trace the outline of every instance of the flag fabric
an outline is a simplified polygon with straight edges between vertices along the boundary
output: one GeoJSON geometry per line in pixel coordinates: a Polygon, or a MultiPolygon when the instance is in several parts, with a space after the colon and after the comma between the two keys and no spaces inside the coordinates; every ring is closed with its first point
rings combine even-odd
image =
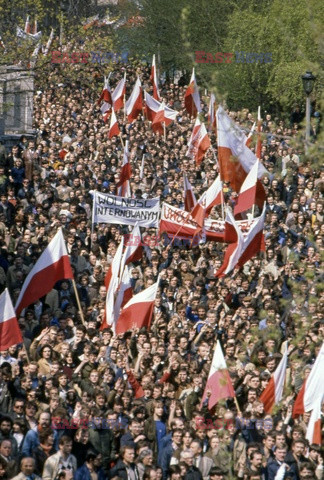
{"type": "Polygon", "coordinates": [[[129,198],[131,195],[130,189],[130,185],[129,181],[131,177],[131,167],[129,161],[129,153],[128,148],[129,142],[130,141],[126,140],[124,151],[122,168],[121,169],[119,181],[116,186],[117,186],[117,195],[121,197],[125,197],[129,198]]]}
{"type": "Polygon", "coordinates": [[[205,191],[199,199],[194,208],[191,212],[193,218],[202,229],[202,225],[203,227],[205,217],[209,215],[213,207],[221,204],[223,200],[222,188],[222,184],[219,175],[214,181],[210,187],[205,191]]]}
{"type": "MultiPolygon", "coordinates": [[[[223,182],[229,182],[231,187],[235,192],[239,192],[242,185],[248,173],[252,168],[256,161],[256,157],[250,149],[246,145],[246,134],[236,125],[232,121],[220,105],[216,114],[217,124],[218,158],[221,178],[223,182]]],[[[258,172],[259,179],[267,172],[260,161],[258,172]]],[[[259,200],[259,186],[257,192],[257,204],[261,209],[263,205],[261,195],[259,200]]]]}
{"type": "Polygon", "coordinates": [[[256,198],[257,185],[258,177],[259,161],[257,159],[254,165],[246,177],[241,187],[239,195],[237,199],[237,202],[234,208],[234,214],[236,215],[249,209],[255,204],[256,198]]]}
{"type": "Polygon", "coordinates": [[[253,134],[255,129],[256,123],[255,121],[246,139],[246,143],[245,141],[246,146],[250,148],[251,143],[253,134]]]}
{"type": "Polygon", "coordinates": [[[145,91],[144,92],[145,110],[144,108],[146,118],[150,121],[153,121],[156,114],[160,108],[160,102],[156,100],[150,95],[145,91]]]}
{"type": "Polygon", "coordinates": [[[274,405],[279,403],[282,399],[284,386],[285,382],[286,372],[288,357],[288,349],[286,344],[286,348],[281,360],[278,365],[271,378],[267,386],[260,396],[260,401],[264,404],[264,408],[266,413],[271,413],[274,405]]]}
{"type": "Polygon", "coordinates": [[[42,33],[41,31],[37,32],[36,34],[26,33],[23,29],[18,26],[16,32],[16,34],[18,38],[22,38],[24,40],[31,40],[37,42],[41,39],[42,33]]]}
{"type": "MultiPolygon", "coordinates": [[[[111,92],[109,82],[109,75],[108,77],[104,77],[104,86],[100,96],[97,102],[99,106],[102,102],[108,103],[111,109],[112,101],[111,92]]],[[[106,111],[108,108],[105,109],[105,110],[106,111]]]]}
{"type": "Polygon", "coordinates": [[[210,99],[210,100],[208,112],[208,124],[209,128],[212,132],[213,128],[216,132],[217,129],[216,124],[216,116],[215,112],[216,100],[215,95],[212,93],[211,92],[210,99]]]}
{"type": "Polygon", "coordinates": [[[0,352],[4,351],[11,347],[11,346],[23,343],[23,339],[12,303],[8,289],[6,288],[0,296],[0,352]]]}
{"type": "Polygon", "coordinates": [[[231,241],[225,251],[223,263],[215,275],[217,277],[221,277],[231,272],[236,266],[243,250],[244,239],[242,234],[231,212],[227,210],[225,221],[225,232],[224,237],[227,241],[231,241]]]}
{"type": "Polygon", "coordinates": [[[38,25],[37,23],[37,19],[34,20],[33,32],[31,33],[36,34],[37,32],[38,25]]]}
{"type": "Polygon", "coordinates": [[[252,258],[261,251],[265,251],[264,236],[263,232],[265,220],[266,209],[264,204],[264,207],[262,213],[256,220],[251,227],[244,238],[244,243],[242,252],[238,261],[238,267],[242,267],[246,262],[252,258]]]}
{"type": "Polygon", "coordinates": [[[215,349],[211,366],[202,399],[202,404],[208,398],[208,410],[210,410],[222,399],[230,398],[234,398],[235,394],[234,390],[229,373],[227,368],[226,363],[219,340],[217,340],[216,348],[215,349]],[[208,397],[207,392],[211,392],[211,395],[208,397]]]}
{"type": "Polygon", "coordinates": [[[152,81],[153,87],[153,98],[157,100],[158,101],[162,100],[161,99],[159,92],[158,86],[157,73],[155,57],[155,53],[153,56],[152,63],[150,80],[152,81]]]}
{"type": "Polygon", "coordinates": [[[54,30],[52,27],[51,32],[49,38],[47,42],[43,53],[45,57],[48,53],[54,38],[54,30]]]}
{"type": "Polygon", "coordinates": [[[324,399],[324,384],[323,380],[324,362],[324,342],[322,346],[310,373],[306,380],[304,382],[300,391],[299,392],[295,401],[293,412],[293,419],[299,415],[309,411],[313,409],[317,399],[324,399]]]}
{"type": "Polygon", "coordinates": [[[195,159],[197,150],[198,150],[198,133],[200,129],[201,125],[201,123],[199,119],[199,117],[197,117],[195,122],[194,127],[189,140],[188,144],[188,148],[186,154],[189,158],[194,159],[195,159]]]}
{"type": "Polygon", "coordinates": [[[123,272],[126,265],[132,263],[141,259],[142,257],[142,247],[141,234],[138,222],[134,227],[131,233],[127,238],[125,245],[125,249],[122,260],[121,267],[121,272],[123,272]]]}
{"type": "Polygon", "coordinates": [[[177,116],[179,112],[176,111],[165,105],[164,100],[160,105],[158,111],[155,113],[152,124],[152,128],[157,134],[157,132],[161,134],[162,135],[164,131],[164,125],[166,126],[165,127],[170,125],[173,121],[176,121],[177,116]]]}
{"type": "Polygon", "coordinates": [[[120,135],[120,131],[114,109],[112,109],[112,112],[110,121],[110,125],[108,134],[108,138],[112,138],[114,136],[118,136],[120,135]]]}
{"type": "Polygon", "coordinates": [[[121,262],[124,244],[124,236],[122,239],[117,249],[114,257],[105,277],[104,281],[106,288],[106,298],[105,313],[105,317],[100,328],[101,330],[105,328],[109,325],[114,325],[114,312],[115,294],[117,290],[119,282],[121,262]]]}
{"type": "Polygon", "coordinates": [[[306,434],[306,438],[309,442],[310,445],[314,444],[321,445],[322,443],[322,430],[321,426],[322,406],[323,398],[318,398],[314,403],[311,415],[308,424],[306,434]]]}
{"type": "Polygon", "coordinates": [[[130,97],[129,98],[126,102],[126,113],[128,117],[128,120],[130,123],[134,121],[142,111],[143,107],[141,82],[139,78],[138,77],[130,97]]]}
{"type": "Polygon", "coordinates": [[[185,210],[190,213],[195,206],[197,202],[196,198],[191,185],[185,173],[184,176],[184,204],[185,210]]]}
{"type": "MultiPolygon", "coordinates": [[[[30,19],[29,14],[26,19],[24,30],[25,33],[28,34],[33,33],[31,32],[30,19]]],[[[32,32],[35,33],[37,32],[32,32]]]]}
{"type": "Polygon", "coordinates": [[[197,114],[201,112],[200,96],[199,93],[195,77],[195,71],[193,67],[193,70],[190,82],[188,87],[185,93],[184,104],[185,102],[185,107],[190,116],[194,116],[193,117],[197,116],[197,114]]]}
{"type": "Polygon", "coordinates": [[[130,301],[133,296],[133,292],[131,284],[131,280],[128,269],[126,266],[122,274],[121,280],[117,294],[115,303],[114,308],[114,320],[116,323],[119,317],[121,309],[130,301]]]}
{"type": "Polygon", "coordinates": [[[261,108],[259,105],[258,109],[258,113],[257,130],[258,133],[257,138],[256,152],[256,156],[260,161],[261,157],[261,150],[262,146],[261,133],[261,108]]]}
{"type": "Polygon", "coordinates": [[[274,480],[284,480],[286,472],[287,465],[284,463],[282,463],[279,468],[277,472],[275,478],[274,476],[274,480]]]}
{"type": "Polygon", "coordinates": [[[200,164],[207,150],[210,148],[211,144],[204,124],[200,122],[199,118],[197,117],[192,134],[191,135],[188,145],[188,149],[186,155],[192,159],[195,159],[197,165],[200,164]]]}
{"type": "Polygon", "coordinates": [[[32,269],[27,276],[20,292],[15,308],[17,316],[23,309],[31,304],[51,291],[57,281],[65,279],[73,279],[73,274],[62,231],[60,228],[48,245],[32,269]]]}
{"type": "Polygon", "coordinates": [[[146,327],[149,329],[151,322],[154,306],[158,285],[159,281],[132,297],[132,298],[123,308],[116,324],[116,334],[122,334],[134,327],[139,328],[146,327]]]}
{"type": "Polygon", "coordinates": [[[126,72],[124,76],[120,81],[119,81],[111,96],[114,110],[117,112],[124,106],[124,99],[126,91],[126,72]]]}

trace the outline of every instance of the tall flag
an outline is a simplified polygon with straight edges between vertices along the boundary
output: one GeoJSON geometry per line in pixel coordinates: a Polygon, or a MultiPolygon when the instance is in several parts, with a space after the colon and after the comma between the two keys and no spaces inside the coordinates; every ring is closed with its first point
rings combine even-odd
{"type": "Polygon", "coordinates": [[[106,288],[107,293],[106,296],[105,317],[100,328],[101,330],[105,328],[109,325],[114,325],[114,312],[115,294],[119,285],[120,271],[121,262],[124,243],[124,236],[122,239],[117,249],[109,269],[108,270],[104,281],[106,288]]]}
{"type": "Polygon", "coordinates": [[[200,164],[207,150],[210,148],[211,144],[204,124],[201,123],[198,117],[197,117],[192,134],[191,135],[188,145],[188,149],[186,155],[195,160],[198,166],[200,164]]]}
{"type": "Polygon", "coordinates": [[[150,80],[152,81],[153,87],[153,98],[157,100],[158,101],[162,100],[161,99],[159,92],[157,76],[156,62],[155,58],[155,54],[154,53],[152,63],[150,80]]]}
{"type": "Polygon", "coordinates": [[[0,350],[1,352],[6,350],[12,346],[18,344],[23,343],[23,339],[9,293],[7,287],[0,296],[0,350]]]}
{"type": "Polygon", "coordinates": [[[231,212],[228,209],[226,213],[225,224],[225,241],[231,241],[227,247],[225,252],[224,257],[223,263],[215,275],[217,277],[221,277],[231,272],[236,266],[243,250],[244,240],[243,235],[234,218],[231,212]]]}
{"type": "Polygon", "coordinates": [[[235,398],[235,393],[227,367],[226,363],[219,340],[217,340],[216,348],[215,349],[211,366],[202,399],[202,403],[208,398],[208,409],[211,410],[220,400],[230,398],[235,398]],[[208,392],[212,394],[208,397],[208,392]]]}
{"type": "Polygon", "coordinates": [[[243,250],[241,253],[237,266],[242,267],[245,263],[256,255],[261,251],[265,251],[264,236],[263,232],[265,221],[266,208],[264,203],[264,207],[262,213],[251,226],[247,233],[244,237],[244,241],[243,250]]]}
{"type": "Polygon", "coordinates": [[[199,119],[199,117],[197,117],[195,122],[194,127],[189,140],[188,144],[188,148],[186,154],[189,158],[194,159],[195,159],[196,153],[198,150],[198,133],[200,129],[201,125],[201,123],[199,119]]]}
{"type": "Polygon", "coordinates": [[[132,298],[123,308],[116,324],[116,334],[122,334],[134,327],[140,328],[145,327],[149,328],[151,323],[155,300],[159,282],[159,281],[134,296],[132,298]]]}
{"type": "Polygon", "coordinates": [[[190,83],[186,91],[184,100],[185,106],[186,109],[190,116],[196,117],[199,112],[200,114],[201,110],[200,97],[198,88],[195,77],[195,72],[193,67],[193,70],[191,78],[190,83]]]}
{"type": "Polygon", "coordinates": [[[252,127],[246,139],[246,146],[250,148],[251,143],[255,128],[256,124],[256,122],[254,122],[252,127]]]}
{"type": "Polygon", "coordinates": [[[285,382],[286,372],[288,357],[288,349],[286,343],[286,348],[282,358],[271,378],[267,386],[260,396],[260,401],[264,404],[264,408],[266,413],[271,413],[274,405],[279,403],[282,399],[284,386],[285,382]]]}
{"type": "Polygon", "coordinates": [[[47,42],[43,53],[45,57],[48,53],[54,38],[54,30],[52,27],[51,32],[49,38],[47,42]]]}
{"type": "Polygon", "coordinates": [[[112,138],[114,136],[119,136],[121,132],[120,131],[114,109],[112,109],[112,112],[110,121],[110,125],[108,134],[108,138],[112,138]]]}
{"type": "Polygon", "coordinates": [[[318,398],[314,403],[313,408],[308,424],[306,434],[306,438],[309,442],[310,445],[314,444],[321,445],[322,443],[322,431],[321,427],[322,407],[323,399],[318,398]]]}
{"type": "Polygon", "coordinates": [[[152,129],[156,132],[160,132],[158,133],[162,134],[164,130],[164,126],[169,126],[172,122],[177,120],[176,119],[178,114],[178,112],[165,105],[164,100],[160,105],[158,110],[155,114],[154,117],[152,124],[152,129]]]}
{"type": "Polygon", "coordinates": [[[258,134],[257,137],[256,154],[256,156],[260,161],[261,157],[261,149],[262,145],[261,134],[261,108],[259,105],[258,110],[257,129],[258,134]]]}
{"type": "Polygon", "coordinates": [[[125,243],[125,249],[122,260],[121,265],[121,272],[123,272],[126,265],[132,263],[141,259],[142,257],[142,242],[140,229],[137,222],[125,243]]]}
{"type": "Polygon", "coordinates": [[[191,185],[185,173],[184,176],[184,202],[185,210],[190,213],[195,206],[197,202],[196,198],[191,185]]]}
{"type": "Polygon", "coordinates": [[[131,177],[131,168],[129,160],[129,153],[128,148],[129,142],[130,141],[126,140],[123,157],[123,162],[121,170],[120,175],[119,181],[116,186],[117,186],[118,196],[125,197],[130,197],[131,194],[130,189],[130,185],[129,181],[131,177]]]}
{"type": "Polygon", "coordinates": [[[296,398],[293,410],[293,419],[299,415],[309,411],[313,409],[317,399],[324,399],[324,384],[323,380],[324,362],[324,342],[322,346],[310,373],[306,380],[304,381],[303,385],[296,398]]]}
{"type": "MultiPolygon", "coordinates": [[[[246,177],[241,187],[239,195],[237,199],[237,203],[234,208],[234,214],[236,215],[251,208],[252,206],[256,204],[256,198],[258,177],[259,163],[261,163],[257,159],[254,165],[246,177]]],[[[264,196],[264,202],[265,200],[265,194],[264,196]]]]}
{"type": "Polygon", "coordinates": [[[109,75],[108,77],[104,77],[104,86],[100,96],[97,103],[98,103],[99,106],[101,103],[102,102],[108,103],[111,109],[112,101],[111,92],[109,82],[109,75]]]}
{"type": "Polygon", "coordinates": [[[126,73],[125,73],[123,78],[119,81],[111,96],[112,96],[113,107],[116,113],[117,112],[124,106],[124,101],[126,90],[126,73]]]}
{"type": "Polygon", "coordinates": [[[73,274],[62,231],[60,228],[54,237],[43,252],[32,269],[27,276],[20,292],[15,308],[17,317],[23,309],[31,304],[51,291],[57,281],[65,279],[73,279],[73,274]]]}
{"type": "Polygon", "coordinates": [[[142,111],[143,107],[141,82],[139,78],[138,77],[130,97],[129,98],[126,102],[126,113],[128,117],[128,120],[130,123],[134,121],[142,111]]]}
{"type": "Polygon", "coordinates": [[[223,199],[222,187],[222,183],[219,176],[218,176],[207,190],[202,195],[191,212],[193,218],[202,229],[204,223],[204,219],[209,215],[213,207],[222,203],[223,199]]]}
{"type": "MultiPolygon", "coordinates": [[[[216,113],[217,123],[218,157],[221,178],[223,182],[229,182],[231,187],[235,192],[239,192],[242,185],[247,175],[252,168],[256,161],[256,157],[250,149],[246,145],[246,134],[236,125],[232,121],[220,105],[216,113]]],[[[258,181],[257,187],[256,202],[260,209],[263,207],[264,197],[264,190],[260,181],[258,181]]],[[[258,180],[267,172],[260,161],[258,171],[258,180]]]]}
{"type": "Polygon", "coordinates": [[[130,301],[133,296],[133,292],[131,284],[131,280],[127,266],[122,273],[121,280],[117,294],[115,303],[114,308],[114,322],[116,323],[120,315],[121,309],[130,301]]]}
{"type": "Polygon", "coordinates": [[[27,34],[36,33],[38,32],[31,32],[30,19],[29,14],[26,19],[24,30],[24,32],[27,34]]]}
{"type": "Polygon", "coordinates": [[[208,124],[210,131],[214,130],[216,132],[217,127],[216,126],[216,113],[215,109],[216,105],[216,98],[214,94],[212,93],[211,92],[210,99],[210,100],[208,112],[208,124]]]}
{"type": "Polygon", "coordinates": [[[146,118],[150,121],[153,121],[155,116],[158,111],[160,107],[160,103],[145,91],[144,92],[145,110],[145,114],[146,118]]]}

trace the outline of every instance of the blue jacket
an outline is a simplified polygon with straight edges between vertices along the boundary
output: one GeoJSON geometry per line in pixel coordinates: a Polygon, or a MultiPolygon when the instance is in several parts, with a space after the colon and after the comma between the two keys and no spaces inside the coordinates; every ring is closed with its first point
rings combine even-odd
{"type": "MultiPolygon", "coordinates": [[[[91,477],[90,472],[85,462],[75,473],[73,478],[75,479],[73,480],[92,480],[91,477]]],[[[106,475],[101,468],[96,472],[98,476],[98,480],[107,480],[107,476],[106,475]]]]}
{"type": "MultiPolygon", "coordinates": [[[[39,436],[38,431],[33,430],[29,430],[26,435],[23,442],[22,449],[22,457],[31,457],[34,449],[39,446],[40,442],[39,441],[39,436]]],[[[58,450],[58,433],[55,429],[54,432],[54,447],[57,452],[58,450]]]]}

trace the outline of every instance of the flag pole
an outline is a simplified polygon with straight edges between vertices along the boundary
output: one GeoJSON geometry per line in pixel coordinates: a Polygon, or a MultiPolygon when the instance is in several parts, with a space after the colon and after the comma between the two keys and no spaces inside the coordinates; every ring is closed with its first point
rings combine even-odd
{"type": "Polygon", "coordinates": [[[119,136],[122,144],[123,150],[125,147],[124,142],[123,141],[121,132],[120,131],[119,136]]]}
{"type": "Polygon", "coordinates": [[[28,364],[30,364],[30,359],[25,345],[23,341],[23,349],[25,352],[28,364]]]}
{"type": "Polygon", "coordinates": [[[240,416],[242,415],[241,410],[238,403],[237,398],[235,395],[234,398],[235,405],[237,409],[238,413],[240,416]]]}
{"type": "Polygon", "coordinates": [[[82,310],[80,301],[76,285],[75,280],[73,277],[72,282],[72,283],[76,299],[81,319],[83,325],[86,326],[85,323],[83,312],[82,310]]]}
{"type": "Polygon", "coordinates": [[[225,221],[224,203],[224,197],[223,186],[223,182],[220,183],[222,183],[221,196],[221,204],[222,216],[222,220],[225,221]]]}
{"type": "Polygon", "coordinates": [[[124,77],[125,85],[125,92],[123,97],[124,103],[124,123],[126,119],[126,71],[124,77]]]}

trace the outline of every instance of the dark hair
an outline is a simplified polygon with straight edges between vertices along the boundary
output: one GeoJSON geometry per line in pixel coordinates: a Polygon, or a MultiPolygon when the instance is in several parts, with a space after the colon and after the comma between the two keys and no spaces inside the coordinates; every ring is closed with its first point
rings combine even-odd
{"type": "Polygon", "coordinates": [[[98,456],[98,452],[93,449],[88,449],[86,453],[85,461],[86,459],[86,461],[93,460],[98,456]]]}

